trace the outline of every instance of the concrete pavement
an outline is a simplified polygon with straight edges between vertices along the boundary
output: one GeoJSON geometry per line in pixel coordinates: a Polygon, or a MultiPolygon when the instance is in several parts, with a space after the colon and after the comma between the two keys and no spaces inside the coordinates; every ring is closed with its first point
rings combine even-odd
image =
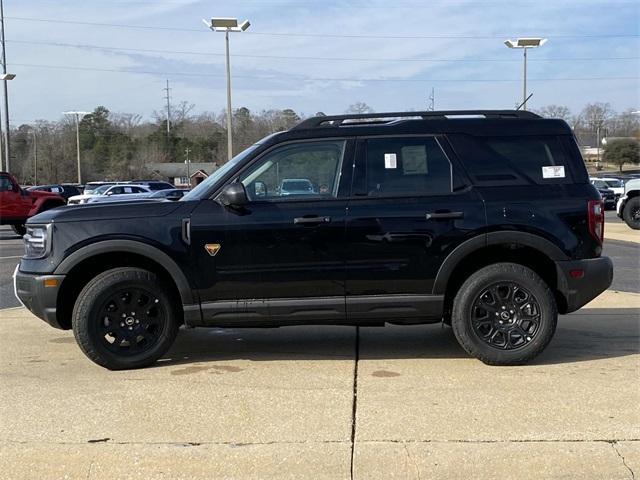
{"type": "Polygon", "coordinates": [[[154,368],[112,373],[89,362],[78,350],[71,333],[54,330],[22,309],[0,311],[0,469],[5,479],[102,478],[328,478],[465,478],[583,478],[630,479],[640,471],[640,389],[639,385],[640,295],[610,292],[581,312],[561,318],[554,342],[533,364],[522,367],[489,367],[463,354],[450,330],[439,325],[375,328],[324,327],[230,330],[182,330],[172,351],[154,368]]]}

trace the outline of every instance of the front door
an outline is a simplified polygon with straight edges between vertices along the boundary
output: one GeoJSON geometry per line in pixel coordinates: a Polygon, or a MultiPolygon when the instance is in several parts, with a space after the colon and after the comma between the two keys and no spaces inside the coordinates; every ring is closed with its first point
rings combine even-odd
{"type": "Polygon", "coordinates": [[[191,245],[204,321],[209,324],[262,324],[266,321],[295,324],[317,320],[344,321],[344,292],[345,270],[344,246],[346,193],[350,185],[348,176],[352,166],[352,143],[341,139],[288,143],[274,148],[249,165],[234,180],[244,184],[250,203],[243,209],[225,208],[214,200],[202,201],[191,216],[191,245]]]}
{"type": "Polygon", "coordinates": [[[347,315],[350,320],[368,320],[391,321],[402,319],[437,317],[441,311],[443,298],[432,294],[435,278],[444,259],[456,246],[483,229],[485,222],[483,202],[475,191],[462,185],[457,176],[455,168],[441,147],[445,140],[432,136],[409,136],[405,137],[378,137],[359,140],[354,178],[353,197],[348,206],[347,229],[347,242],[350,246],[347,263],[347,315]]]}

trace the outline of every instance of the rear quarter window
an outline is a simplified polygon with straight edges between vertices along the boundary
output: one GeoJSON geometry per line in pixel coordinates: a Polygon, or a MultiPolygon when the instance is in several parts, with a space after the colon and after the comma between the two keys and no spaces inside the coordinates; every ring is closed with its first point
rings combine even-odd
{"type": "Polygon", "coordinates": [[[458,155],[462,160],[466,169],[475,183],[482,186],[500,185],[557,184],[574,183],[572,166],[565,151],[560,138],[556,136],[498,136],[476,137],[468,135],[454,135],[450,139],[458,155]]]}

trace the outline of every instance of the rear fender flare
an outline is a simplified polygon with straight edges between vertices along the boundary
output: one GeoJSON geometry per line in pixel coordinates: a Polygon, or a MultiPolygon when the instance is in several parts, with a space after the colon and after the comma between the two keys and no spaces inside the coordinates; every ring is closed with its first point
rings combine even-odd
{"type": "Polygon", "coordinates": [[[474,252],[489,246],[505,244],[515,244],[532,248],[539,251],[547,256],[554,261],[558,261],[569,260],[566,254],[557,246],[550,241],[540,236],[525,232],[506,231],[504,232],[492,232],[474,237],[464,242],[457,247],[446,257],[437,274],[434,284],[432,294],[439,295],[445,294],[448,282],[451,275],[460,262],[474,252]]]}

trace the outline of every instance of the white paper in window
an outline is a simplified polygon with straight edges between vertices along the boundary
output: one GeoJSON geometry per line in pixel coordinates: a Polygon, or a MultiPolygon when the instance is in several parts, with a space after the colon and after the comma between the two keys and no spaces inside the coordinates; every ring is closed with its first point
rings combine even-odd
{"type": "Polygon", "coordinates": [[[384,155],[385,165],[385,169],[396,169],[397,167],[397,157],[395,153],[385,153],[384,155]]]}
{"type": "Polygon", "coordinates": [[[561,166],[542,166],[542,174],[543,178],[565,178],[565,171],[564,166],[560,165],[561,166]]]}

